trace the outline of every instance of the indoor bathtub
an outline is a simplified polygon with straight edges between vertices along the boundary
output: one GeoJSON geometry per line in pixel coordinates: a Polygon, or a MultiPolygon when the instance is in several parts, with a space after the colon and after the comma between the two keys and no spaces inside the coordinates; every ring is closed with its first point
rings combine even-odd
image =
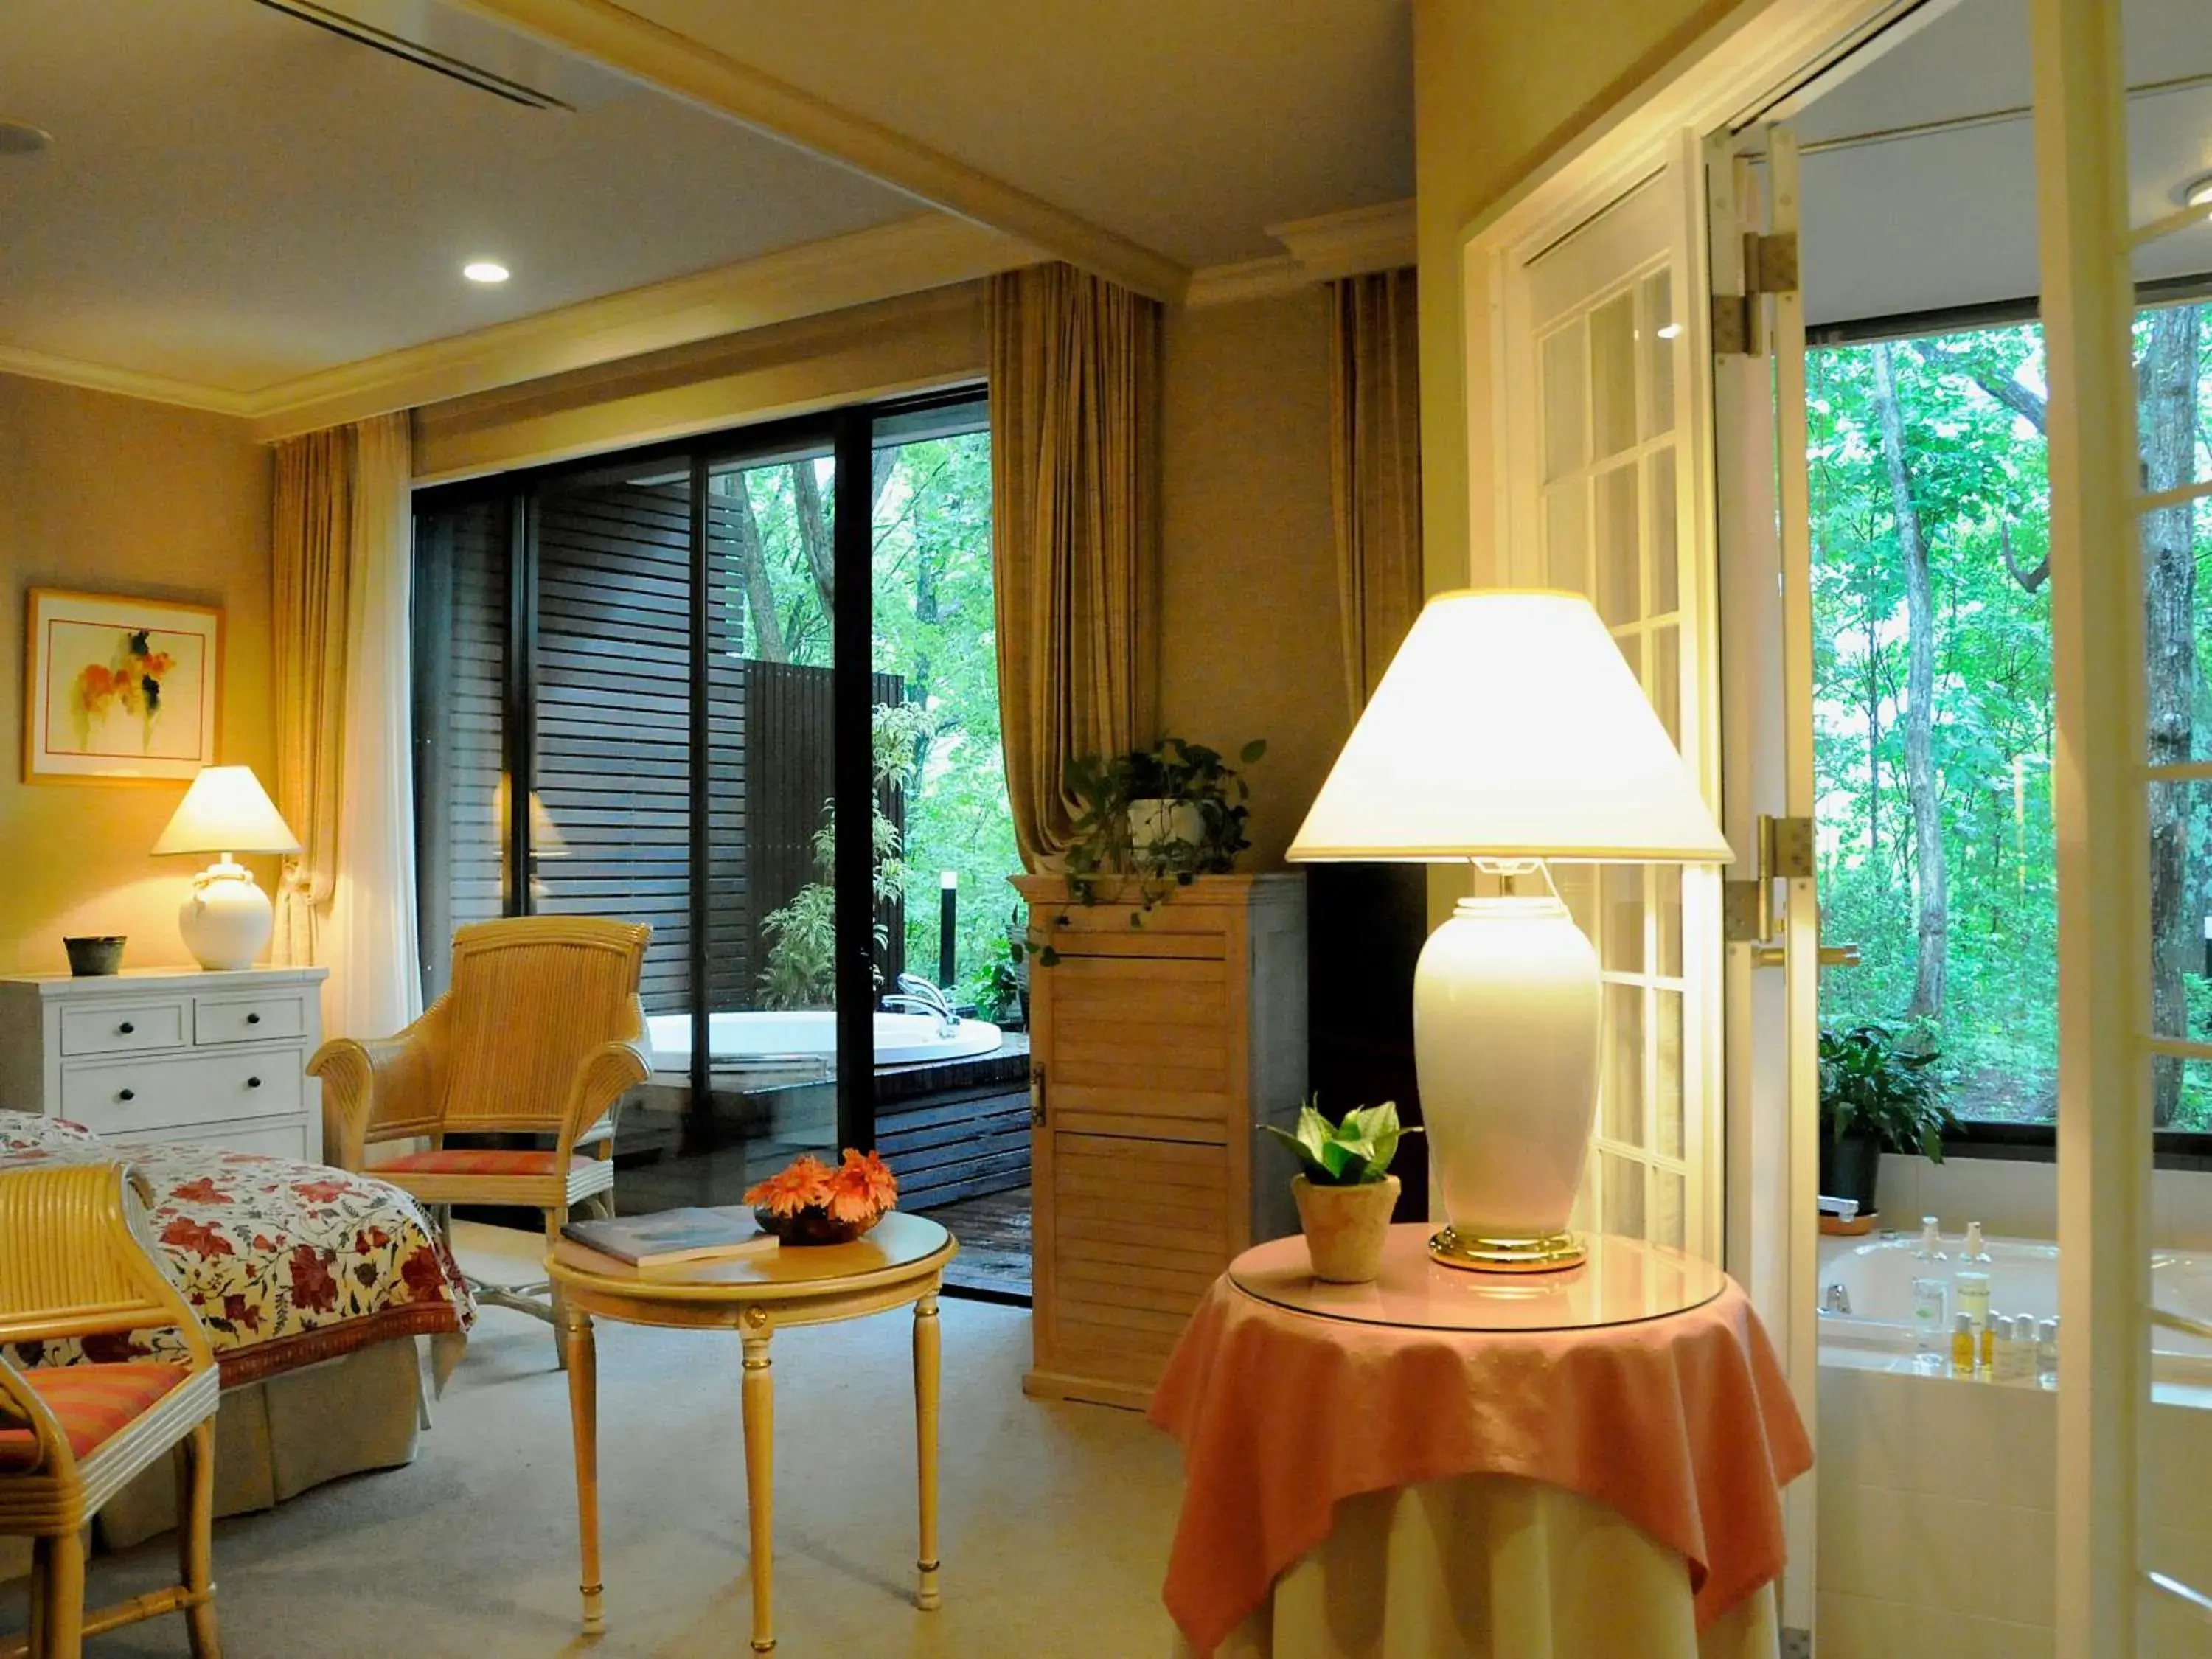
{"type": "MultiPolygon", "coordinates": [[[[713,1068],[814,1066],[825,1075],[835,1066],[837,1018],[833,1010],[787,1012],[714,1012],[708,1016],[709,1055],[713,1068]]],[[[963,1018],[949,1036],[939,1036],[939,1021],[932,1015],[878,1012],[874,1016],[874,1058],[877,1067],[964,1058],[994,1053],[1000,1045],[1000,1029],[988,1021],[963,1018]]],[[[658,1073],[684,1073],[690,1065],[691,1017],[679,1013],[650,1015],[646,1022],[653,1067],[658,1073]]]]}

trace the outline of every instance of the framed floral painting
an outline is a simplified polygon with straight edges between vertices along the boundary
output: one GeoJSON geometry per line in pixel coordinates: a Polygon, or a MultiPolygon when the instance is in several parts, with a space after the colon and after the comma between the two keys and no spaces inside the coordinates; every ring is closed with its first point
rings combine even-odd
{"type": "Polygon", "coordinates": [[[186,781],[216,758],[222,616],[218,610],[165,601],[33,588],[28,594],[26,648],[24,775],[26,781],[186,781]]]}

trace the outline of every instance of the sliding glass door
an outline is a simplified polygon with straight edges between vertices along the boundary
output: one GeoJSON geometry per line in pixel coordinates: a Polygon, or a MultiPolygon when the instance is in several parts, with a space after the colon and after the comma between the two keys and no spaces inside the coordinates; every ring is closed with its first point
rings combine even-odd
{"type": "MultiPolygon", "coordinates": [[[[1008,1045],[974,1006],[1004,992],[1008,875],[1017,870],[1000,751],[990,569],[988,440],[981,398],[974,392],[793,422],[426,491],[417,499],[416,708],[422,969],[428,994],[442,990],[452,930],[495,915],[613,915],[653,927],[641,987],[653,1074],[625,1104],[617,1138],[617,1205],[626,1212],[738,1201],[745,1187],[799,1154],[877,1144],[878,1071],[902,1103],[936,1086],[913,1071],[938,1055],[971,1061],[1008,1045]]],[[[916,1145],[896,1135],[919,1206],[1027,1180],[1007,1159],[1020,1133],[1012,1088],[1003,1127],[974,1091],[916,1145]]]]}

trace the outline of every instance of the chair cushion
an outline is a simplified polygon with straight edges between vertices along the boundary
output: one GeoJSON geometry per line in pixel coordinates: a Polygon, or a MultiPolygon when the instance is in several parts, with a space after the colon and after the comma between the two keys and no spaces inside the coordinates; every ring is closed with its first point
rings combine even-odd
{"type": "MultiPolygon", "coordinates": [[[[21,1373],[57,1417],[76,1458],[82,1460],[143,1413],[191,1373],[184,1366],[155,1362],[130,1362],[34,1368],[21,1373]]],[[[33,1468],[38,1458],[36,1436],[27,1427],[0,1426],[0,1472],[33,1468]]]]}
{"type": "MultiPolygon", "coordinates": [[[[416,1152],[371,1165],[365,1173],[381,1177],[408,1174],[504,1176],[513,1177],[546,1176],[556,1174],[555,1152],[550,1149],[461,1148],[416,1152]]],[[[598,1160],[579,1156],[571,1158],[570,1172],[590,1166],[598,1160]]]]}

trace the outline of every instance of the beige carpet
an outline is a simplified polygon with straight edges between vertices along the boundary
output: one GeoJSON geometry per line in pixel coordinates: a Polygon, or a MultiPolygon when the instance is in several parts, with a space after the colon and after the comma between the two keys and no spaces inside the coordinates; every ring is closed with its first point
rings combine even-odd
{"type": "MultiPolygon", "coordinates": [[[[216,1524],[219,1614],[228,1659],[536,1659],[546,1656],[745,1656],[750,1614],[736,1337],[602,1325],[599,1338],[603,1528],[609,1632],[593,1643],[578,1638],[574,1492],[565,1378],[553,1367],[550,1328],[521,1316],[488,1310],[412,1468],[337,1482],[267,1513],[216,1524]]],[[[908,1316],[904,1312],[786,1334],[775,1341],[777,1652],[794,1658],[1147,1659],[1167,1652],[1172,1632],[1158,1597],[1180,1485],[1175,1446],[1133,1413],[1031,1401],[1019,1392],[1029,1344],[1026,1311],[950,1300],[944,1304],[943,1608],[923,1614],[908,1600],[915,1549],[908,1316]]],[[[156,1584],[173,1559],[165,1540],[94,1564],[93,1598],[108,1601],[156,1584]]],[[[89,1656],[184,1656],[182,1620],[170,1617],[92,1642],[89,1656]]],[[[0,1608],[0,1632],[21,1630],[21,1597],[0,1608]]]]}

